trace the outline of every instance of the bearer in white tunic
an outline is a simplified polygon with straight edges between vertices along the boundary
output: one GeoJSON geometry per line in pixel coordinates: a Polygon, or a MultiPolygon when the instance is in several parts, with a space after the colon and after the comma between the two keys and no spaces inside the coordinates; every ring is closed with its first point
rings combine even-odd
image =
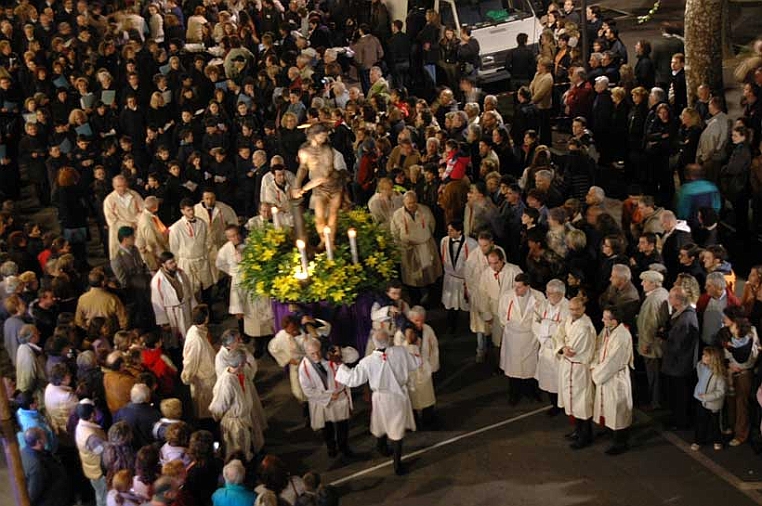
{"type": "Polygon", "coordinates": [[[216,195],[212,189],[205,189],[202,194],[202,201],[194,205],[194,212],[195,216],[206,223],[209,237],[209,258],[214,283],[219,279],[218,270],[216,266],[216,259],[219,249],[224,245],[227,240],[225,232],[228,226],[234,225],[238,225],[238,219],[234,210],[228,205],[216,200],[216,195]]]}
{"type": "Polygon", "coordinates": [[[598,423],[614,431],[613,445],[605,452],[610,455],[618,455],[629,450],[628,440],[629,428],[632,423],[633,400],[630,369],[634,369],[634,359],[631,333],[623,323],[615,308],[606,308],[603,313],[604,328],[599,336],[598,349],[592,369],[592,379],[595,385],[594,418],[598,423]]]}
{"type": "Polygon", "coordinates": [[[261,186],[261,196],[260,200],[278,208],[279,212],[279,218],[282,224],[290,224],[293,220],[291,212],[290,199],[290,195],[296,175],[285,168],[287,167],[281,164],[271,164],[270,172],[263,176],[261,186]]]}
{"type": "Polygon", "coordinates": [[[421,360],[421,367],[410,374],[409,393],[413,410],[421,412],[422,425],[428,425],[433,423],[433,410],[436,400],[433,382],[433,374],[437,372],[440,366],[438,342],[434,330],[425,323],[426,315],[425,309],[420,306],[414,306],[410,311],[408,317],[409,323],[406,329],[397,331],[394,338],[394,345],[404,347],[412,354],[421,360]]]}
{"type": "MultiPolygon", "coordinates": [[[[498,348],[494,353],[493,359],[495,368],[499,368],[499,348],[502,343],[503,327],[499,315],[500,311],[499,306],[500,300],[512,294],[516,275],[522,272],[518,266],[506,262],[504,251],[494,248],[487,256],[489,268],[482,273],[479,283],[479,291],[478,300],[480,307],[481,318],[490,326],[493,349],[498,348]]],[[[487,350],[487,343],[485,343],[485,353],[487,350]]]]}
{"type": "Polygon", "coordinates": [[[351,415],[352,406],[351,391],[343,385],[337,383],[335,379],[339,364],[333,361],[326,360],[322,355],[321,342],[314,338],[309,338],[305,344],[306,356],[302,360],[299,366],[299,381],[308,401],[312,429],[317,431],[322,429],[330,458],[337,456],[337,450],[349,458],[353,455],[348,446],[349,419],[351,415]]]}
{"type": "Polygon", "coordinates": [[[183,349],[183,369],[180,377],[183,384],[190,386],[191,398],[193,402],[195,417],[199,419],[212,418],[209,408],[213,395],[213,391],[217,378],[215,367],[215,355],[214,350],[208,338],[209,331],[207,326],[209,318],[208,308],[204,305],[195,307],[192,313],[193,324],[187,332],[183,349]]]}
{"type": "Polygon", "coordinates": [[[206,223],[196,217],[192,201],[185,199],[180,203],[183,216],[169,228],[169,242],[170,250],[176,255],[178,264],[182,270],[186,272],[193,286],[193,295],[198,294],[212,286],[213,281],[209,256],[210,240],[206,223]]]}
{"type": "Polygon", "coordinates": [[[559,391],[558,406],[566,409],[566,414],[575,418],[576,430],[567,436],[574,441],[570,444],[573,449],[580,449],[592,443],[592,424],[594,388],[591,377],[590,367],[595,357],[596,343],[596,332],[591,320],[585,313],[585,303],[579,296],[569,300],[569,316],[558,329],[554,337],[555,349],[562,357],[559,369],[559,391]]]}
{"type": "Polygon", "coordinates": [[[370,355],[374,351],[375,347],[372,337],[373,331],[378,330],[384,330],[392,336],[396,334],[400,322],[407,318],[410,308],[407,302],[402,299],[402,285],[401,281],[395,279],[387,282],[385,293],[383,297],[379,300],[374,302],[371,307],[371,314],[372,330],[366,344],[365,356],[370,355]]]}
{"type": "Polygon", "coordinates": [[[164,252],[159,256],[160,267],[151,280],[151,300],[156,322],[165,332],[166,341],[164,345],[166,349],[177,348],[191,325],[191,312],[196,303],[191,282],[186,274],[179,268],[174,255],[170,252],[164,252]]]}
{"type": "Polygon", "coordinates": [[[368,209],[375,222],[381,224],[390,230],[392,216],[397,209],[401,208],[403,204],[403,200],[402,196],[395,192],[392,181],[388,178],[380,178],[377,184],[376,193],[368,200],[368,209]]]}
{"type": "Polygon", "coordinates": [[[224,371],[218,378],[214,388],[213,399],[209,407],[214,419],[220,421],[220,426],[226,458],[230,457],[235,451],[242,451],[247,461],[252,459],[255,453],[261,449],[264,441],[261,431],[252,423],[252,400],[246,389],[251,387],[246,379],[244,371],[247,359],[244,350],[234,350],[228,358],[228,365],[224,371]]]}
{"type": "Polygon", "coordinates": [[[442,303],[448,312],[447,323],[450,334],[456,334],[459,311],[468,311],[470,307],[466,286],[465,274],[467,259],[478,248],[477,241],[463,234],[463,223],[459,221],[454,221],[447,225],[447,235],[440,240],[440,252],[444,272],[442,294],[442,303]]]}
{"type": "Polygon", "coordinates": [[[109,234],[109,259],[113,260],[116,256],[119,250],[120,245],[117,234],[120,227],[127,226],[137,230],[139,218],[144,208],[144,203],[142,198],[136,191],[129,189],[127,180],[123,175],[118,175],[113,178],[112,183],[114,191],[108,194],[103,202],[103,210],[109,234]]]}
{"type": "Polygon", "coordinates": [[[386,331],[380,330],[374,332],[375,351],[369,356],[362,359],[353,370],[342,364],[336,374],[336,381],[351,388],[359,386],[367,382],[373,392],[372,399],[373,406],[370,428],[371,432],[377,439],[377,448],[383,455],[388,455],[387,437],[391,442],[393,448],[395,473],[403,475],[406,471],[401,463],[402,443],[406,430],[415,430],[414,416],[407,388],[410,374],[421,366],[420,359],[409,353],[405,348],[392,346],[391,339],[386,331]]]}
{"type": "MultiPolygon", "coordinates": [[[[227,241],[217,253],[216,268],[231,277],[229,313],[235,315],[239,323],[239,330],[248,337],[255,338],[272,335],[274,330],[273,321],[272,305],[269,297],[260,297],[249,294],[240,284],[240,278],[238,269],[245,246],[243,242],[237,225],[229,225],[225,231],[227,241]]],[[[258,351],[262,349],[263,344],[255,346],[258,351]]],[[[264,340],[258,340],[259,343],[264,343],[264,340]]]]}
{"type": "Polygon", "coordinates": [[[480,308],[481,304],[480,297],[481,292],[480,287],[482,273],[489,268],[487,255],[494,249],[499,249],[506,259],[504,250],[499,246],[495,245],[493,235],[489,232],[481,232],[477,241],[478,248],[470,252],[466,261],[464,272],[467,296],[468,296],[470,320],[470,330],[476,334],[477,338],[476,363],[484,362],[487,346],[485,335],[491,332],[490,326],[484,321],[480,308]]]}
{"type": "Polygon", "coordinates": [[[302,332],[301,323],[298,317],[293,314],[288,314],[283,319],[281,324],[282,328],[268,344],[268,350],[280,367],[288,367],[291,389],[293,395],[299,402],[303,404],[304,414],[306,418],[309,413],[306,403],[307,400],[301,388],[298,375],[298,366],[305,355],[304,344],[308,336],[302,332]]]}
{"type": "Polygon", "coordinates": [[[220,338],[221,345],[214,362],[215,371],[218,376],[223,373],[233,351],[240,349],[244,351],[246,355],[246,363],[243,369],[247,382],[247,394],[251,397],[252,405],[252,422],[258,432],[262,432],[268,428],[265,414],[255,383],[255,379],[258,368],[256,359],[246,348],[239,332],[235,329],[228,329],[223,332],[220,338]]]}
{"type": "Polygon", "coordinates": [[[559,326],[565,321],[569,314],[568,309],[568,300],[564,298],[565,294],[565,285],[561,280],[553,279],[546,286],[546,294],[547,298],[535,306],[535,319],[532,328],[535,337],[540,344],[536,377],[540,389],[548,393],[550,399],[551,409],[548,413],[549,416],[554,416],[562,412],[558,406],[558,382],[560,355],[556,353],[556,348],[552,339],[559,326]]]}
{"type": "Polygon", "coordinates": [[[510,404],[514,405],[518,403],[522,395],[539,397],[535,378],[537,367],[539,344],[535,338],[532,329],[535,318],[535,306],[545,300],[544,294],[531,288],[529,277],[526,273],[518,273],[514,279],[514,287],[512,292],[504,294],[499,302],[499,316],[503,329],[500,363],[501,368],[510,381],[510,404]]]}

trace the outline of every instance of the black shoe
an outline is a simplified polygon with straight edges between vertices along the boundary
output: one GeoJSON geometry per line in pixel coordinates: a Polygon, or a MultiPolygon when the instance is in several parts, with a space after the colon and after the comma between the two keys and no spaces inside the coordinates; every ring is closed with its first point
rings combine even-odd
{"type": "Polygon", "coordinates": [[[568,440],[575,441],[578,439],[579,435],[576,429],[573,431],[564,435],[564,438],[568,440]]]}
{"type": "Polygon", "coordinates": [[[404,475],[408,473],[408,470],[406,466],[400,462],[399,464],[395,462],[394,467],[394,471],[396,475],[400,476],[404,475]]]}
{"type": "Polygon", "coordinates": [[[612,456],[614,456],[622,454],[628,451],[629,447],[628,443],[623,445],[614,445],[609,448],[605,451],[605,454],[612,456]]]}
{"type": "Polygon", "coordinates": [[[591,443],[587,441],[584,441],[578,438],[575,441],[570,444],[570,448],[574,450],[577,450],[582,449],[590,445],[591,443]]]}
{"type": "Polygon", "coordinates": [[[337,456],[338,452],[337,452],[336,448],[328,448],[328,454],[329,458],[334,458],[337,456]]]}

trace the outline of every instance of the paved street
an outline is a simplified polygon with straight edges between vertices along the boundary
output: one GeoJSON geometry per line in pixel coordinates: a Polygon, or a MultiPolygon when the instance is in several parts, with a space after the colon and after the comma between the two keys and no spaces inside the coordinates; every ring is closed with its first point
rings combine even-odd
{"type": "MultiPolygon", "coordinates": [[[[325,481],[337,483],[345,506],[390,503],[421,506],[445,504],[566,505],[642,505],[667,504],[695,506],[721,504],[747,505],[762,504],[762,462],[748,446],[715,452],[710,449],[698,455],[688,450],[684,438],[690,443],[690,434],[660,433],[660,424],[637,411],[630,453],[615,458],[604,454],[611,436],[600,435],[592,448],[573,452],[563,436],[571,430],[567,417],[547,417],[542,403],[524,400],[513,409],[508,404],[506,377],[493,376],[486,365],[474,363],[472,338],[440,336],[440,355],[443,364],[437,383],[439,430],[413,433],[404,440],[410,474],[404,477],[393,476],[390,461],[373,453],[374,440],[367,430],[367,404],[357,394],[350,443],[359,456],[351,462],[329,459],[318,435],[299,424],[299,409],[290,397],[282,373],[265,364],[260,388],[267,410],[275,417],[267,434],[268,450],[284,457],[297,473],[312,469],[322,472],[325,481]]],[[[439,328],[436,312],[432,312],[435,328],[439,328]]]]}

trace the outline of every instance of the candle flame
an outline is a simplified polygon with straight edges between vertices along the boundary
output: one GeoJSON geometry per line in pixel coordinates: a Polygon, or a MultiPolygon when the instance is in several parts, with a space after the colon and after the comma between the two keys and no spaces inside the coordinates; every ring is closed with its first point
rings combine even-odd
{"type": "Polygon", "coordinates": [[[348,231],[348,235],[351,239],[352,238],[356,237],[356,231],[354,228],[350,228],[348,231]]]}
{"type": "Polygon", "coordinates": [[[326,226],[323,230],[324,235],[326,234],[330,234],[331,232],[331,231],[330,227],[326,226]]]}
{"type": "Polygon", "coordinates": [[[305,242],[302,240],[300,239],[296,241],[297,248],[301,250],[305,248],[306,246],[305,242]]]}
{"type": "Polygon", "coordinates": [[[272,214],[276,214],[280,211],[279,210],[276,206],[272,206],[271,208],[271,212],[272,214]]]}

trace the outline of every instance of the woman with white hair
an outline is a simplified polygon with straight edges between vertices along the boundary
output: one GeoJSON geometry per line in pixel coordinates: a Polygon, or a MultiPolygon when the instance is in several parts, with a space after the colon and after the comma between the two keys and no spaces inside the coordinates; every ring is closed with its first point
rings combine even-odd
{"type": "Polygon", "coordinates": [[[235,451],[242,451],[247,461],[254,457],[254,453],[259,451],[265,443],[260,427],[255,427],[252,421],[252,399],[247,390],[247,382],[240,379],[244,374],[246,363],[246,353],[239,349],[231,352],[228,358],[227,367],[224,373],[218,376],[213,393],[213,398],[209,408],[215,420],[219,420],[226,458],[231,456],[235,451]]]}
{"type": "Polygon", "coordinates": [[[213,506],[251,506],[257,498],[257,494],[245,487],[244,482],[246,471],[242,462],[238,459],[234,459],[224,466],[222,474],[225,482],[224,486],[215,491],[212,497],[213,506]]]}

